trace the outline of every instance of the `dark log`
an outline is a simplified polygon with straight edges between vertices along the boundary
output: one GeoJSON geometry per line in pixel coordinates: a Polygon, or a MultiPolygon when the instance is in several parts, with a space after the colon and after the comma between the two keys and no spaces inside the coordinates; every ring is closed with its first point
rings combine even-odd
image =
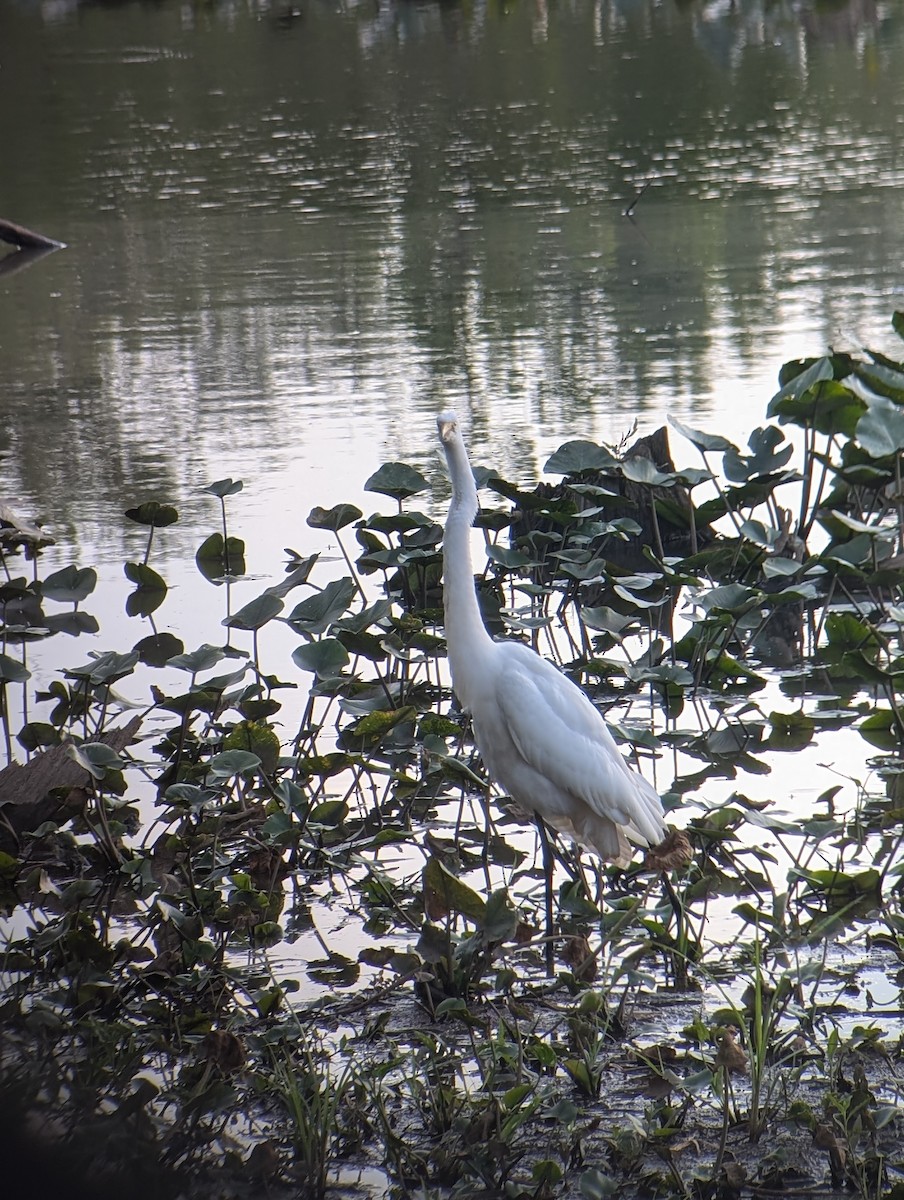
{"type": "Polygon", "coordinates": [[[21,248],[59,249],[64,247],[64,243],[52,239],[9,221],[0,218],[0,240],[21,248]]]}
{"type": "MultiPolygon", "coordinates": [[[[38,828],[43,822],[73,816],[82,809],[87,795],[88,774],[67,752],[67,742],[37,754],[25,764],[11,763],[0,772],[0,849],[15,850],[22,834],[38,828]]],[[[142,721],[141,716],[135,716],[126,725],[109,731],[97,739],[120,754],[135,738],[142,721]]]]}
{"type": "Polygon", "coordinates": [[[23,545],[36,549],[54,544],[55,539],[37,526],[19,517],[12,508],[0,499],[0,547],[11,550],[23,545]]]}

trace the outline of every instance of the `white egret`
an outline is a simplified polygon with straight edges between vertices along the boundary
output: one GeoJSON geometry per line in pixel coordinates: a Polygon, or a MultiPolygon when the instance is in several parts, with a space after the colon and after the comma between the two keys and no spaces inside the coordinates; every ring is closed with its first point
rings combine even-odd
{"type": "Polygon", "coordinates": [[[444,623],[453,688],[463,709],[470,714],[475,741],[489,775],[526,812],[535,814],[543,846],[547,883],[547,933],[551,935],[551,883],[552,861],[543,822],[598,853],[604,859],[624,865],[631,858],[629,839],[642,845],[657,845],[666,835],[661,798],[653,787],[624,761],[603,718],[584,692],[553,664],[519,641],[494,641],[485,628],[478,605],[470,549],[470,531],[478,511],[477,488],[455,412],[443,412],[437,418],[439,438],[445,452],[453,490],[443,538],[444,623]]]}

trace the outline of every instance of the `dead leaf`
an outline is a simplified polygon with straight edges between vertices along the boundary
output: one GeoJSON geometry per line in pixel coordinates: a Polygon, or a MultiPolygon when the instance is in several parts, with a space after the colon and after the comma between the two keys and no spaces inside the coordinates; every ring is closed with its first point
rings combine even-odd
{"type": "Polygon", "coordinates": [[[581,981],[590,982],[596,979],[598,970],[597,955],[592,949],[586,935],[575,935],[570,937],[563,948],[561,956],[564,963],[571,968],[575,978],[581,981]]]}
{"type": "Polygon", "coordinates": [[[671,830],[659,845],[647,851],[644,864],[647,869],[655,871],[662,871],[679,870],[688,865],[693,859],[693,851],[688,836],[682,830],[671,830]]]}
{"type": "Polygon", "coordinates": [[[213,1030],[205,1036],[203,1046],[206,1060],[213,1063],[225,1074],[230,1074],[244,1067],[246,1057],[242,1043],[236,1035],[226,1030],[213,1030]]]}
{"type": "Polygon", "coordinates": [[[745,1074],[748,1068],[747,1057],[742,1048],[738,1045],[734,1031],[729,1027],[725,1027],[716,1032],[715,1038],[718,1049],[715,1061],[717,1067],[722,1067],[727,1073],[745,1074]]]}

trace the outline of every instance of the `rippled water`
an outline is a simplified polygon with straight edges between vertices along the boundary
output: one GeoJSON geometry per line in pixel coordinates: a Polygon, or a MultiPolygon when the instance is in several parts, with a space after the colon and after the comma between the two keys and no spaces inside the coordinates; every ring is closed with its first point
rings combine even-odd
{"type": "Polygon", "coordinates": [[[309,535],[301,520],[311,504],[356,498],[369,471],[384,457],[416,460],[437,476],[431,429],[434,410],[454,403],[469,415],[478,457],[522,478],[534,476],[546,452],[570,435],[617,439],[636,416],[646,430],[671,411],[742,436],[761,418],[780,361],[833,344],[890,346],[903,242],[898,144],[904,113],[904,23],[896,3],[692,5],[648,1],[465,7],[412,3],[92,7],[0,1],[0,41],[13,47],[0,76],[7,160],[0,214],[68,242],[67,249],[0,281],[4,492],[86,556],[116,557],[124,540],[120,510],[133,499],[162,494],[201,521],[208,510],[195,485],[231,473],[247,481],[238,515],[266,559],[309,535]],[[621,214],[647,183],[631,219],[621,214]]]}

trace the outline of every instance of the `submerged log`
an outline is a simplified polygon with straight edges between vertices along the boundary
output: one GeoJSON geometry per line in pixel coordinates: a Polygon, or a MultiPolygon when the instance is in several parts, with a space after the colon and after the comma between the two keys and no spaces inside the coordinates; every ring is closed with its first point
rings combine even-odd
{"type": "MultiPolygon", "coordinates": [[[[15,850],[22,835],[37,828],[45,821],[70,818],[82,810],[87,796],[88,773],[67,753],[67,743],[62,743],[36,755],[25,764],[11,763],[0,772],[0,849],[15,850]]],[[[120,754],[136,737],[142,718],[136,715],[126,725],[109,731],[98,740],[120,754]]]]}
{"type": "Polygon", "coordinates": [[[54,544],[55,539],[37,525],[20,518],[10,506],[0,499],[0,549],[12,550],[23,545],[33,551],[45,546],[54,544]]]}
{"type": "Polygon", "coordinates": [[[0,240],[21,248],[56,249],[63,248],[65,244],[4,219],[0,218],[0,240]]]}

